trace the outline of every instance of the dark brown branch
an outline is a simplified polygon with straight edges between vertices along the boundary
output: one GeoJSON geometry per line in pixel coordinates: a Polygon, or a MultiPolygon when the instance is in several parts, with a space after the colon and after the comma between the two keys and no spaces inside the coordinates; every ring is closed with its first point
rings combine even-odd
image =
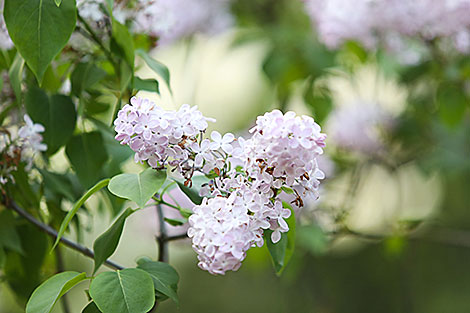
{"type": "MultiPolygon", "coordinates": [[[[55,239],[57,238],[58,234],[53,228],[41,222],[22,208],[16,204],[16,202],[9,200],[7,206],[14,211],[24,218],[39,229],[55,239]]],[[[60,242],[72,249],[90,258],[94,258],[94,252],[90,249],[66,238],[61,236],[60,242]]],[[[104,264],[109,267],[118,270],[124,269],[124,267],[110,260],[105,260],[104,264]]]]}

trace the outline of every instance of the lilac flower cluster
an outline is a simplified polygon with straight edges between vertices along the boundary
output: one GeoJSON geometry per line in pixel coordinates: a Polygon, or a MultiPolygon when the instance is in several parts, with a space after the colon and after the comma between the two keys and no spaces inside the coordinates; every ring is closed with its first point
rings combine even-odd
{"type": "Polygon", "coordinates": [[[35,124],[28,115],[24,115],[25,125],[20,128],[17,134],[13,133],[13,130],[4,130],[0,131],[0,185],[3,185],[10,181],[15,182],[11,173],[16,170],[20,162],[24,162],[26,166],[26,169],[30,169],[32,165],[34,156],[36,153],[47,150],[47,146],[42,141],[42,136],[40,133],[46,129],[40,124],[35,124]]]}
{"type": "Polygon", "coordinates": [[[318,166],[315,158],[322,154],[326,136],[320,132],[320,128],[311,117],[297,116],[293,111],[284,114],[277,110],[258,117],[256,124],[251,130],[252,136],[246,140],[242,137],[236,138],[231,132],[223,135],[215,131],[211,133],[210,139],[203,136],[206,130],[208,121],[197,108],[184,105],[177,111],[166,111],[159,108],[153,102],[134,97],[129,104],[122,108],[115,121],[116,139],[129,146],[136,152],[135,161],[144,161],[154,168],[160,169],[168,166],[186,180],[185,184],[190,185],[192,176],[197,172],[212,178],[200,191],[201,196],[205,197],[203,203],[192,208],[194,213],[189,220],[188,236],[193,239],[193,248],[198,254],[199,266],[213,274],[223,274],[228,270],[237,270],[250,247],[264,245],[263,232],[268,229],[272,230],[271,239],[274,244],[281,240],[282,234],[290,230],[286,219],[291,216],[291,211],[284,207],[281,198],[290,193],[294,198],[293,203],[301,207],[305,198],[310,196],[317,197],[320,180],[325,176],[318,166]]]}
{"type": "Polygon", "coordinates": [[[468,35],[470,23],[470,0],[420,0],[412,1],[390,0],[361,0],[357,1],[341,0],[305,0],[307,11],[314,23],[321,38],[325,44],[333,48],[337,47],[347,40],[356,40],[370,48],[376,45],[379,39],[386,39],[390,36],[419,37],[429,40],[438,37],[453,37],[457,42],[456,48],[460,48],[458,41],[462,42],[468,35]]]}

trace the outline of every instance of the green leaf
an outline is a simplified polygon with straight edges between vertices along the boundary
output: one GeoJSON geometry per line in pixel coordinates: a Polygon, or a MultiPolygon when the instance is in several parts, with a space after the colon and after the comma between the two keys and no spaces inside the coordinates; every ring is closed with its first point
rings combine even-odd
{"type": "Polygon", "coordinates": [[[172,92],[170,84],[170,73],[168,69],[165,65],[158,61],[150,57],[144,50],[140,49],[139,49],[135,51],[137,55],[139,55],[150,68],[158,75],[164,80],[170,92],[171,94],[172,92]]]}
{"type": "Polygon", "coordinates": [[[101,312],[98,308],[94,302],[90,302],[83,310],[82,313],[101,313],[101,312]]]}
{"type": "Polygon", "coordinates": [[[96,239],[93,245],[94,255],[95,253],[94,260],[95,264],[93,273],[95,273],[104,262],[107,259],[114,253],[119,243],[120,239],[126,220],[128,216],[135,212],[135,211],[129,208],[123,212],[111,226],[111,227],[96,239]]]}
{"type": "Polygon", "coordinates": [[[462,120],[465,115],[466,107],[470,100],[466,99],[465,95],[462,88],[457,85],[453,83],[447,83],[439,86],[437,93],[437,100],[439,107],[440,116],[442,121],[447,125],[451,127],[457,126],[462,120]]]}
{"type": "Polygon", "coordinates": [[[157,171],[151,168],[149,168],[138,174],[121,174],[113,177],[108,186],[109,191],[115,195],[122,198],[128,199],[137,203],[139,207],[143,207],[161,187],[164,183],[166,179],[166,172],[162,171],[157,171]]]}
{"type": "Polygon", "coordinates": [[[141,269],[147,272],[151,276],[156,290],[172,299],[175,303],[179,304],[179,300],[177,294],[177,285],[179,281],[179,276],[175,269],[167,263],[151,261],[147,259],[143,258],[137,261],[138,265],[137,268],[141,269]]]}
{"type": "Polygon", "coordinates": [[[113,18],[112,21],[112,38],[119,48],[120,52],[125,59],[127,63],[132,70],[134,67],[134,46],[133,39],[126,26],[123,25],[113,18]]]}
{"type": "Polygon", "coordinates": [[[62,49],[68,41],[76,25],[76,7],[75,0],[63,0],[60,8],[52,0],[5,0],[4,7],[4,16],[6,25],[10,36],[16,47],[40,83],[48,66],[54,58],[62,49]]]}
{"type": "Polygon", "coordinates": [[[178,181],[176,181],[176,182],[181,190],[194,204],[199,205],[203,202],[202,201],[203,197],[199,196],[199,192],[193,188],[186,187],[184,184],[178,181]]]}
{"type": "Polygon", "coordinates": [[[52,250],[57,246],[60,240],[60,239],[64,234],[68,226],[72,219],[78,211],[80,207],[82,207],[86,200],[92,195],[104,187],[108,185],[110,179],[104,179],[99,182],[87,191],[75,204],[72,209],[72,210],[69,211],[61,224],[56,240],[52,248],[52,250]]]}
{"type": "Polygon", "coordinates": [[[176,219],[168,218],[164,218],[164,220],[168,223],[173,226],[180,226],[184,225],[187,221],[187,219],[176,219]]]}
{"type": "Polygon", "coordinates": [[[44,141],[47,145],[47,151],[48,155],[53,155],[59,148],[67,143],[73,134],[77,118],[74,104],[71,99],[72,98],[62,95],[54,95],[50,97],[42,90],[36,87],[32,87],[27,92],[25,101],[27,111],[33,121],[41,124],[45,127],[45,131],[43,134],[44,141]]]}
{"type": "Polygon", "coordinates": [[[93,300],[101,312],[106,313],[146,313],[152,308],[155,302],[155,291],[152,279],[148,273],[140,269],[128,268],[129,269],[120,270],[113,272],[105,272],[98,275],[92,282],[90,288],[90,294],[93,300]]]}
{"type": "Polygon", "coordinates": [[[23,254],[23,250],[21,245],[21,241],[16,230],[15,225],[16,224],[15,219],[13,215],[10,211],[4,210],[0,212],[0,249],[3,250],[2,247],[4,247],[21,254],[23,254]]]}
{"type": "Polygon", "coordinates": [[[58,6],[56,7],[60,7],[62,0],[54,0],[56,5],[58,6]]]}
{"type": "Polygon", "coordinates": [[[107,73],[103,70],[92,63],[88,62],[89,63],[79,63],[75,68],[71,76],[72,93],[78,97],[84,91],[92,87],[106,77],[107,73]]]}
{"type": "Polygon", "coordinates": [[[19,53],[17,53],[13,62],[8,72],[10,83],[14,92],[17,101],[21,103],[22,95],[22,88],[21,81],[22,83],[24,64],[25,64],[24,60],[19,53]]]}
{"type": "Polygon", "coordinates": [[[66,149],[66,154],[72,165],[80,181],[86,189],[96,183],[99,179],[103,177],[102,172],[102,168],[108,157],[107,151],[104,147],[104,144],[102,136],[99,132],[95,131],[93,132],[80,134],[72,137],[67,144],[66,149]]]}
{"type": "Polygon", "coordinates": [[[49,313],[58,300],[73,287],[80,282],[87,279],[86,273],[80,273],[71,271],[67,271],[54,275],[38,287],[33,293],[26,306],[26,313],[49,313]]]}
{"type": "Polygon", "coordinates": [[[271,237],[272,231],[268,229],[264,231],[264,235],[267,247],[270,253],[275,271],[276,275],[280,276],[290,260],[292,256],[295,246],[295,217],[294,212],[289,204],[283,202],[283,206],[291,210],[291,215],[286,221],[289,227],[289,232],[281,234],[281,240],[275,244],[271,242],[271,237]]]}
{"type": "Polygon", "coordinates": [[[158,81],[154,79],[142,79],[138,77],[134,76],[134,82],[133,89],[138,90],[138,91],[143,90],[153,92],[157,92],[155,93],[160,94],[158,81]]]}

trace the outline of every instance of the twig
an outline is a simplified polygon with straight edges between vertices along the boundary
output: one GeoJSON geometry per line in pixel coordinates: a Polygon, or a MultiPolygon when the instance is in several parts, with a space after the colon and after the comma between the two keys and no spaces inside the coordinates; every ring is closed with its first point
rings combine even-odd
{"type": "MultiPolygon", "coordinates": [[[[7,207],[8,207],[17,213],[39,229],[55,239],[57,238],[57,232],[51,227],[41,222],[27,212],[10,199],[7,203],[7,207]]],[[[64,237],[60,237],[60,242],[72,249],[90,258],[94,258],[94,252],[90,249],[75,242],[64,237]]],[[[124,267],[110,260],[105,260],[104,264],[111,268],[118,270],[124,269],[124,267]]]]}
{"type": "Polygon", "coordinates": [[[166,241],[172,241],[184,239],[188,239],[188,237],[186,233],[182,234],[173,236],[166,237],[166,241]]]}
{"type": "Polygon", "coordinates": [[[168,243],[168,239],[166,229],[166,225],[164,220],[163,211],[160,203],[158,203],[156,207],[157,212],[160,231],[159,235],[157,237],[158,246],[159,250],[158,260],[162,262],[169,262],[168,243]]]}

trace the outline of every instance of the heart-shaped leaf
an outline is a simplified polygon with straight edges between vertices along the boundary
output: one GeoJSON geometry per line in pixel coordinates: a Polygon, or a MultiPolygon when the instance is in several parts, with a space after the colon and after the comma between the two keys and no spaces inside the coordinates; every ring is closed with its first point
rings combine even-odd
{"type": "Polygon", "coordinates": [[[166,179],[166,172],[162,171],[157,171],[151,168],[149,168],[138,174],[121,174],[113,177],[108,186],[110,192],[119,197],[131,200],[137,203],[140,207],[144,207],[145,205],[150,199],[162,186],[166,179]]]}
{"type": "Polygon", "coordinates": [[[102,313],[146,313],[152,308],[155,302],[155,291],[152,279],[148,273],[140,269],[132,268],[111,272],[105,272],[100,274],[92,281],[89,292],[94,302],[102,313]]]}
{"type": "Polygon", "coordinates": [[[10,36],[16,47],[40,83],[48,66],[57,54],[61,51],[68,41],[72,33],[75,28],[77,11],[75,0],[62,0],[59,7],[55,1],[47,0],[5,0],[4,7],[4,16],[6,25],[10,36]]]}

